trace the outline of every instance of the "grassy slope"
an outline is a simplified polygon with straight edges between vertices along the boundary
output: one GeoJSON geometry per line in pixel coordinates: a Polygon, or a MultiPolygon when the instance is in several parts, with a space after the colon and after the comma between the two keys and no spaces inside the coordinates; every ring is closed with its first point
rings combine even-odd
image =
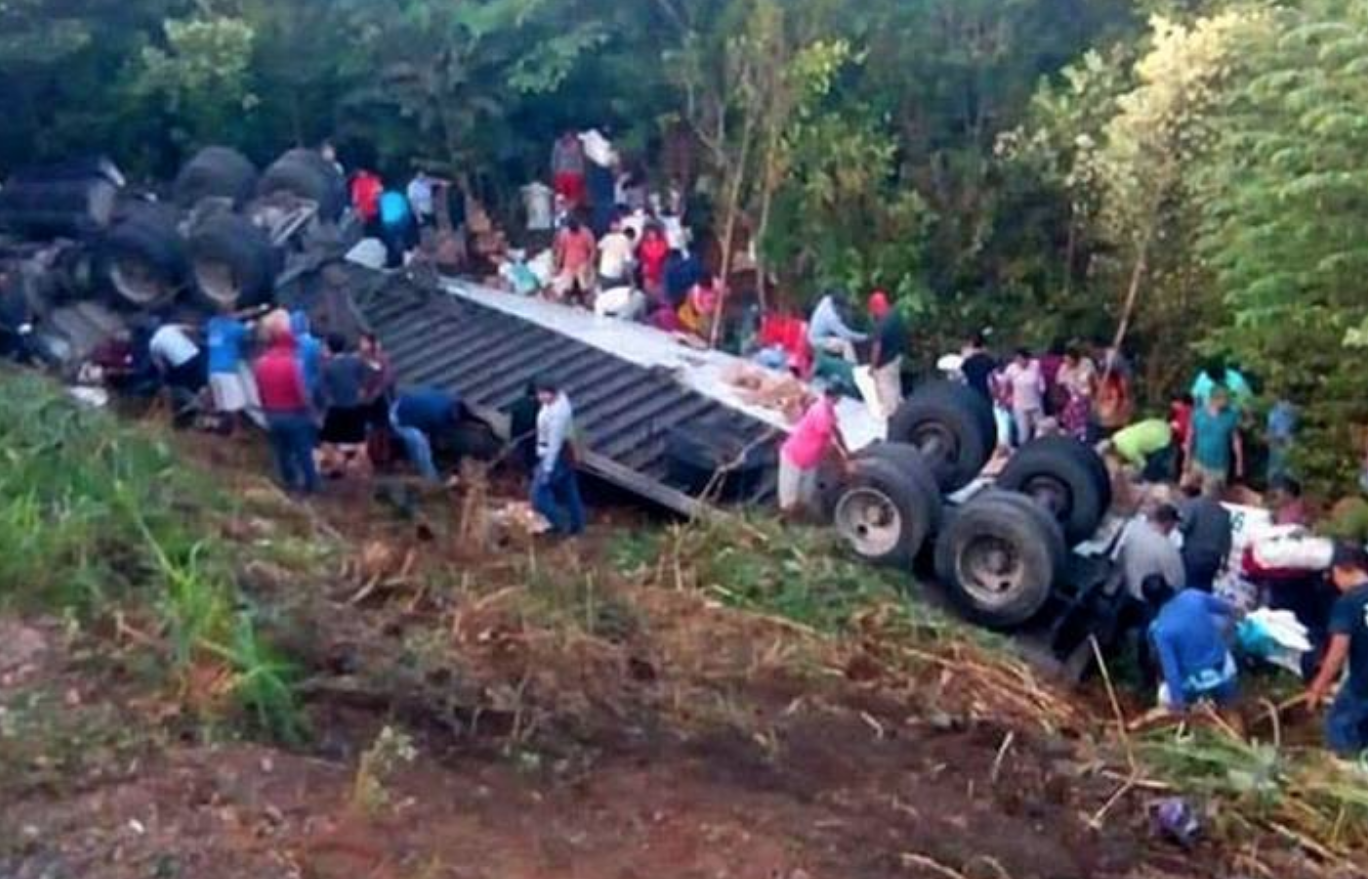
{"type": "MultiPolygon", "coordinates": [[[[431,662],[465,675],[469,658],[443,640],[450,611],[452,633],[467,625],[482,645],[500,631],[479,619],[503,604],[519,630],[555,633],[543,641],[551,651],[621,639],[646,615],[634,590],[691,593],[766,618],[815,641],[837,645],[853,678],[863,663],[901,670],[912,683],[933,678],[968,712],[1051,736],[1065,731],[1090,743],[1101,764],[1119,768],[1118,795],[1162,784],[1212,802],[1216,827],[1232,839],[1280,837],[1334,867],[1365,848],[1368,798],[1319,754],[1207,731],[1190,740],[1163,733],[1139,743],[1132,766],[1104,716],[1042,682],[1000,642],[909,601],[899,590],[899,578],[846,560],[823,534],[784,531],[768,523],[734,522],[722,525],[639,530],[612,543],[609,565],[546,566],[534,553],[473,585],[463,572],[457,586],[447,564],[419,570],[417,595],[437,604],[428,635],[407,633],[404,664],[431,662]]],[[[202,471],[184,465],[157,431],[123,424],[109,414],[79,409],[41,378],[7,374],[0,378],[0,447],[7,459],[0,471],[0,608],[59,608],[78,624],[117,622],[116,632],[136,632],[162,662],[174,691],[212,721],[228,713],[261,733],[284,739],[300,739],[304,728],[286,674],[260,636],[262,618],[279,608],[258,606],[237,584],[254,563],[277,564],[290,553],[299,572],[318,558],[272,533],[270,521],[248,542],[231,536],[240,521],[238,502],[210,484],[202,471]]],[[[522,697],[537,694],[538,679],[525,669],[511,687],[483,687],[489,716],[500,714],[493,702],[517,700],[510,737],[530,734],[522,697]]],[[[554,680],[544,695],[550,715],[566,706],[554,680]]]]}
{"type": "Polygon", "coordinates": [[[147,617],[156,628],[155,639],[172,675],[186,686],[195,672],[213,668],[214,687],[250,711],[252,723],[269,734],[291,740],[300,736],[295,707],[280,667],[258,636],[255,611],[236,587],[233,573],[234,549],[220,537],[233,510],[233,501],[215,490],[203,474],[180,463],[168,444],[149,431],[126,425],[109,413],[76,406],[48,381],[29,374],[6,374],[0,381],[0,449],[6,460],[0,470],[0,604],[19,609],[56,608],[81,623],[147,617]]]}

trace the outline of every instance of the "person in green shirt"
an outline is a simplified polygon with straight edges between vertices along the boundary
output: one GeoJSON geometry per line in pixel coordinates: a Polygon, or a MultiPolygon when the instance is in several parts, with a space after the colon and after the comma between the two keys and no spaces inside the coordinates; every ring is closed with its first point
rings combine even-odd
{"type": "Polygon", "coordinates": [[[1152,418],[1143,420],[1126,427],[1114,434],[1108,444],[1109,450],[1113,452],[1128,465],[1142,472],[1146,481],[1157,481],[1172,477],[1173,457],[1173,432],[1168,420],[1161,418],[1152,418]]]}

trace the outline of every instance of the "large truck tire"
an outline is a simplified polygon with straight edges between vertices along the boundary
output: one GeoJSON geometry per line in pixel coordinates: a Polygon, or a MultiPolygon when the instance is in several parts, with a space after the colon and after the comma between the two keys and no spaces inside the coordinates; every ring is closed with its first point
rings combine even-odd
{"type": "Polygon", "coordinates": [[[285,192],[317,203],[319,219],[330,222],[338,221],[346,206],[347,198],[345,181],[337,169],[313,150],[295,149],[285,153],[262,174],[257,189],[259,195],[264,196],[285,192]]]}
{"type": "Polygon", "coordinates": [[[834,522],[838,534],[857,556],[872,564],[910,569],[932,529],[934,520],[938,515],[939,497],[923,493],[891,463],[878,457],[852,460],[850,471],[835,501],[834,522]]]}
{"type": "Polygon", "coordinates": [[[914,491],[926,499],[927,512],[930,516],[930,529],[933,534],[939,530],[943,516],[943,502],[935,476],[928,462],[915,447],[903,443],[881,442],[870,445],[857,453],[856,458],[880,460],[894,467],[901,477],[905,479],[914,491]]]}
{"type": "Polygon", "coordinates": [[[192,295],[199,304],[216,311],[226,308],[234,310],[263,304],[271,299],[280,266],[280,256],[264,231],[239,214],[219,213],[205,218],[191,232],[188,243],[192,295]]]}
{"type": "Polygon", "coordinates": [[[942,492],[951,493],[959,490],[976,478],[992,454],[996,444],[996,429],[991,407],[980,395],[967,386],[951,382],[933,382],[918,389],[896,412],[889,423],[888,437],[891,442],[908,444],[918,449],[929,465],[942,492]]]}
{"type": "Polygon", "coordinates": [[[1067,543],[1072,546],[1089,540],[1102,522],[1112,502],[1111,482],[1105,464],[1093,449],[1070,437],[1045,437],[1030,442],[1016,452],[996,481],[997,488],[1023,494],[1038,504],[1060,523],[1067,543]]]}
{"type": "Polygon", "coordinates": [[[37,240],[59,237],[82,238],[91,236],[108,227],[115,210],[118,194],[118,186],[102,175],[82,179],[61,179],[45,180],[33,177],[9,181],[0,192],[0,228],[16,235],[37,240]]]}
{"type": "Polygon", "coordinates": [[[238,208],[254,195],[259,173],[254,164],[243,154],[231,148],[220,146],[209,146],[201,150],[183,167],[174,184],[174,195],[177,204],[188,211],[205,198],[220,198],[231,201],[238,208]]]}
{"type": "Polygon", "coordinates": [[[187,267],[186,248],[179,226],[182,215],[167,204],[131,204],[104,236],[100,245],[101,274],[117,303],[141,310],[155,310],[170,304],[184,286],[187,267]]]}
{"type": "Polygon", "coordinates": [[[1028,623],[1044,608],[1064,570],[1065,550],[1063,535],[1057,523],[1027,499],[1000,492],[988,492],[976,497],[959,510],[939,536],[935,548],[935,570],[953,602],[966,617],[981,625],[999,631],[1011,631],[1028,623]]]}

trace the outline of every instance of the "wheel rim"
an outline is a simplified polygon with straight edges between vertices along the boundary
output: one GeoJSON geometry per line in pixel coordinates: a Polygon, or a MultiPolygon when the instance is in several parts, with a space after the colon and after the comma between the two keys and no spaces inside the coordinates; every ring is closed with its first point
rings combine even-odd
{"type": "Polygon", "coordinates": [[[903,529],[902,515],[895,503],[883,492],[870,488],[858,488],[846,492],[839,499],[835,513],[835,521],[838,532],[858,555],[869,558],[883,557],[895,551],[901,540],[903,529]]]}
{"type": "Polygon", "coordinates": [[[928,422],[917,426],[912,432],[910,439],[912,445],[918,449],[927,461],[953,463],[959,459],[959,446],[953,431],[933,422],[928,422]]]}
{"type": "Polygon", "coordinates": [[[1055,477],[1042,475],[1030,478],[1023,485],[1021,491],[1058,521],[1067,518],[1072,505],[1072,492],[1066,484],[1055,477]]]}
{"type": "Polygon", "coordinates": [[[959,584],[978,606],[993,609],[1009,604],[1012,597],[1025,583],[1026,567],[1017,547],[1012,543],[995,535],[981,535],[972,539],[961,551],[956,563],[956,571],[959,584]]]}
{"type": "Polygon", "coordinates": [[[223,261],[209,258],[202,258],[194,260],[193,269],[197,284],[205,296],[214,302],[225,305],[235,305],[241,294],[237,279],[231,265],[223,261]]]}
{"type": "Polygon", "coordinates": [[[115,259],[110,270],[110,280],[121,297],[134,305],[144,306],[157,302],[167,294],[167,286],[160,274],[150,262],[136,255],[124,255],[115,259]]]}

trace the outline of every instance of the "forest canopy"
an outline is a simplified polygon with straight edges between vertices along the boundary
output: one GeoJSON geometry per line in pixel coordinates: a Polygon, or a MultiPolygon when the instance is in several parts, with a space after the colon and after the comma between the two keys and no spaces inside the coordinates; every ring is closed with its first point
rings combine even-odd
{"type": "Polygon", "coordinates": [[[166,179],[197,146],[223,142],[265,161],[290,146],[335,141],[346,165],[373,164],[386,176],[404,176],[420,165],[463,177],[497,208],[545,167],[552,139],[565,128],[602,127],[657,179],[709,180],[730,195],[786,299],[797,305],[825,286],[888,290],[911,317],[920,356],[928,360],[975,328],[996,327],[996,345],[1111,338],[1121,324],[1151,404],[1186,385],[1204,357],[1227,356],[1262,380],[1267,402],[1287,396],[1303,408],[1305,473],[1326,484],[1348,478],[1355,464],[1355,425],[1368,422],[1368,396],[1358,392],[1356,364],[1368,342],[1368,243],[1368,5],[1359,0],[639,0],[0,0],[0,171],[88,153],[107,153],[137,179],[166,179]]]}

